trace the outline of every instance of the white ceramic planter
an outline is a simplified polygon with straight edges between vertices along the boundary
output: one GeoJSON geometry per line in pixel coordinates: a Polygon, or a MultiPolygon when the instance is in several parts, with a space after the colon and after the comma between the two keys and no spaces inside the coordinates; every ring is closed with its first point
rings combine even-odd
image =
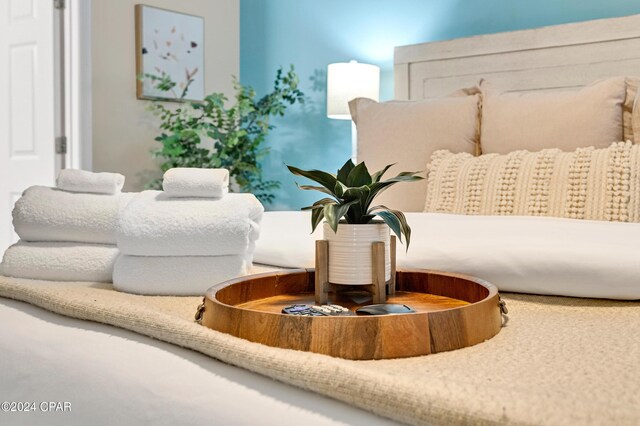
{"type": "Polygon", "coordinates": [[[329,241],[329,282],[336,284],[359,285],[371,284],[373,280],[372,275],[372,242],[381,241],[385,243],[385,280],[389,281],[391,272],[390,245],[390,231],[388,226],[384,223],[352,224],[340,223],[336,234],[326,221],[323,225],[324,239],[329,241]]]}

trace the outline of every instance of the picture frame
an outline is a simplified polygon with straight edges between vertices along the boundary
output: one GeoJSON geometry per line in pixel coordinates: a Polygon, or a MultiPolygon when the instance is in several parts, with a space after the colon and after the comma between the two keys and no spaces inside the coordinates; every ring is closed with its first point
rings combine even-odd
{"type": "Polygon", "coordinates": [[[141,4],[136,4],[135,10],[136,86],[136,98],[145,100],[182,101],[202,101],[205,93],[204,76],[204,17],[197,16],[141,4]]]}

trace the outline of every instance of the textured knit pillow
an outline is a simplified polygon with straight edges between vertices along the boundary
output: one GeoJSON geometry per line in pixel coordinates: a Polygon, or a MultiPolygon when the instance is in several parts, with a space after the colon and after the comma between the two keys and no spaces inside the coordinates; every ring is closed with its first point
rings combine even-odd
{"type": "Polygon", "coordinates": [[[577,149],[573,152],[562,152],[558,149],[546,149],[538,152],[516,151],[505,155],[487,154],[476,157],[466,153],[453,154],[445,150],[435,152],[428,167],[428,182],[427,197],[424,211],[461,214],[546,216],[626,222],[640,222],[640,146],[627,142],[615,142],[609,148],[597,149],[590,147],[577,149]]]}

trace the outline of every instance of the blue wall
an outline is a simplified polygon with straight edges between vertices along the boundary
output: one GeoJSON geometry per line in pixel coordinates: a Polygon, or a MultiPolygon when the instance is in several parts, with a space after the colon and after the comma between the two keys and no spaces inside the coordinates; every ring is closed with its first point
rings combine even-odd
{"type": "Polygon", "coordinates": [[[307,104],[289,109],[284,117],[273,121],[276,127],[266,140],[272,151],[263,163],[265,178],[281,180],[283,186],[277,193],[276,202],[269,209],[283,210],[297,209],[318,199],[320,194],[296,189],[293,178],[282,163],[292,164],[304,168],[317,168],[332,171],[337,170],[351,155],[350,121],[326,119],[326,67],[329,63],[356,60],[381,66],[381,99],[393,98],[393,50],[394,46],[588,20],[640,13],[640,1],[636,0],[325,0],[241,0],[241,51],[240,78],[243,83],[252,85],[261,96],[269,91],[277,68],[294,64],[301,79],[301,87],[308,99],[307,104]]]}

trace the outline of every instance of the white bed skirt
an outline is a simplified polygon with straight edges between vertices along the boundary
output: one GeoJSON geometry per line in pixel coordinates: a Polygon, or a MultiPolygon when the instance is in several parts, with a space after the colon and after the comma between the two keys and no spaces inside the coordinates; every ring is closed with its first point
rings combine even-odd
{"type": "MultiPolygon", "coordinates": [[[[426,213],[407,213],[407,218],[412,230],[411,244],[407,253],[402,245],[398,245],[397,262],[399,268],[421,268],[464,273],[488,280],[502,291],[565,296],[635,300],[640,298],[640,224],[539,217],[501,216],[472,216],[426,213]]],[[[263,218],[261,233],[253,262],[284,267],[314,267],[314,241],[322,237],[321,227],[311,235],[310,214],[306,212],[266,212],[263,218]]]]}

